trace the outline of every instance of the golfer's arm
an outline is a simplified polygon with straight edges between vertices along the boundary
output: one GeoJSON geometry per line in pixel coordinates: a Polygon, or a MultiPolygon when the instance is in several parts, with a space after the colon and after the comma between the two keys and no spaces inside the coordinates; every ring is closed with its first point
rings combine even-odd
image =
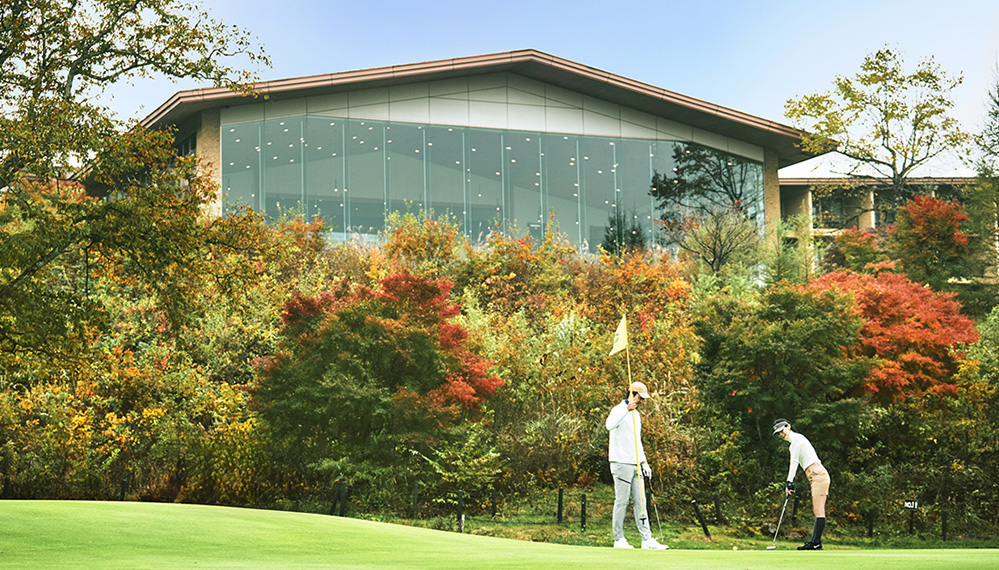
{"type": "Polygon", "coordinates": [[[626,407],[620,406],[612,409],[606,421],[606,429],[612,430],[618,427],[627,415],[628,411],[626,407]]]}
{"type": "Polygon", "coordinates": [[[801,446],[794,443],[790,447],[790,460],[789,469],[787,477],[787,482],[793,482],[795,477],[799,461],[798,460],[801,446]]]}

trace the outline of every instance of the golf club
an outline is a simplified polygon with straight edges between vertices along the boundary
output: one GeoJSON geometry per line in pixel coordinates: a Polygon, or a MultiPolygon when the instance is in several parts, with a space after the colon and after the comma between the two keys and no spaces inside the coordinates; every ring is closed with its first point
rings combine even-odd
{"type": "Polygon", "coordinates": [[[648,477],[649,496],[653,505],[656,516],[659,529],[659,542],[661,543],[663,540],[663,534],[656,501],[654,495],[652,491],[652,482],[651,477],[648,477]]]}
{"type": "Polygon", "coordinates": [[[776,549],[776,540],[782,521],[790,495],[787,495],[779,520],[777,527],[774,534],[773,543],[771,546],[766,547],[767,550],[772,550],[776,549]]]}

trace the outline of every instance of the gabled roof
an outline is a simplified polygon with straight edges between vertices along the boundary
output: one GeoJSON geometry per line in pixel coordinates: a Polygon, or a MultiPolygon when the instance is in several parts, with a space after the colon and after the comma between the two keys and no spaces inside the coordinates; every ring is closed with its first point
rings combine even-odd
{"type": "MultiPolygon", "coordinates": [[[[781,168],[813,157],[796,147],[804,132],[788,126],[657,87],[535,50],[528,49],[506,52],[261,82],[253,87],[271,100],[277,100],[334,93],[365,88],[389,86],[506,71],[612,102],[776,151],[781,168]]],[[[179,124],[192,115],[208,108],[254,102],[226,88],[207,88],[180,91],[167,100],[142,121],[143,125],[179,124]]]]}

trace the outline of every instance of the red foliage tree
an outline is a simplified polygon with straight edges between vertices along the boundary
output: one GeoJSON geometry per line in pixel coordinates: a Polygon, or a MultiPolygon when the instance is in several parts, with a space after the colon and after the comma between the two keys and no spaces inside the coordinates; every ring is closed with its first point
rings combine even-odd
{"type": "Polygon", "coordinates": [[[878,264],[888,261],[888,256],[881,249],[878,243],[878,237],[875,233],[858,229],[856,225],[851,229],[844,229],[836,237],[835,241],[844,258],[844,266],[849,269],[860,272],[870,272],[868,266],[872,264],[878,264]]]}
{"type": "Polygon", "coordinates": [[[956,349],[963,343],[974,343],[979,337],[973,322],[960,314],[960,307],[951,293],[935,292],[901,275],[885,271],[874,275],[842,270],[820,276],[807,287],[814,290],[837,289],[852,296],[855,301],[855,309],[866,321],[861,330],[862,341],[869,355],[878,357],[881,361],[863,388],[879,403],[888,403],[929,392],[955,395],[957,386],[953,381],[959,355],[956,349]]]}
{"type": "Polygon", "coordinates": [[[358,284],[350,291],[325,292],[314,298],[297,295],[286,303],[284,338],[275,354],[260,364],[260,377],[254,396],[262,417],[273,433],[302,459],[320,460],[334,456],[375,457],[386,462],[401,449],[432,442],[441,430],[463,415],[475,415],[484,400],[503,383],[489,372],[491,363],[477,355],[464,327],[453,321],[460,308],[449,301],[451,283],[400,272],[381,279],[376,288],[358,284]]]}
{"type": "Polygon", "coordinates": [[[890,247],[893,258],[897,259],[903,272],[914,281],[926,284],[936,290],[946,290],[950,277],[967,277],[969,273],[969,235],[962,230],[962,225],[970,219],[957,202],[946,202],[930,196],[921,195],[916,197],[899,211],[897,222],[890,238],[890,247]]]}

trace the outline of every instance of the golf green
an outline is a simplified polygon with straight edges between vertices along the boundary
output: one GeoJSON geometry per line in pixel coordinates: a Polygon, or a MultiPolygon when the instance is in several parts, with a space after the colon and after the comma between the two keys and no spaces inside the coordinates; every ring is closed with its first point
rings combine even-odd
{"type": "Polygon", "coordinates": [[[864,550],[830,549],[820,552],[800,552],[793,550],[688,550],[650,551],[556,545],[476,536],[321,515],[181,504],[80,502],[74,501],[0,501],[0,567],[20,570],[93,568],[97,569],[252,568],[256,569],[363,568],[415,568],[442,569],[521,568],[535,570],[552,567],[593,568],[623,565],[627,567],[768,569],[785,566],[802,566],[819,561],[822,569],[904,568],[908,570],[949,568],[974,569],[999,567],[999,552],[992,550],[864,550]]]}

